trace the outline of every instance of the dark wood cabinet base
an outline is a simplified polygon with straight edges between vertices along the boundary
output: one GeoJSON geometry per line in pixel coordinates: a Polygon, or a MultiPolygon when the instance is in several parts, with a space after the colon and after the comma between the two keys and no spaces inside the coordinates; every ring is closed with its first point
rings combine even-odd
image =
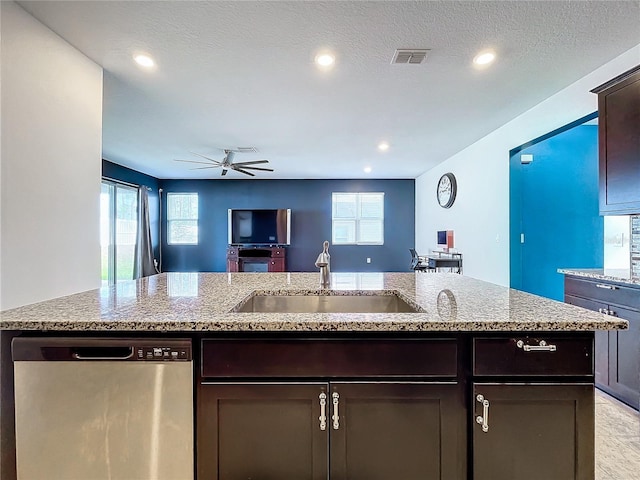
{"type": "Polygon", "coordinates": [[[454,480],[566,478],[576,480],[594,479],[593,333],[585,332],[460,334],[449,336],[435,332],[415,335],[384,334],[367,338],[354,333],[337,338],[324,336],[239,335],[202,339],[198,394],[198,479],[227,480],[238,478],[302,478],[330,480],[366,479],[371,480],[443,478],[454,480]],[[259,449],[261,453],[242,457],[233,452],[259,449]],[[295,454],[296,460],[287,464],[286,459],[295,454]],[[483,414],[489,425],[484,432],[483,414]],[[543,346],[550,349],[523,348],[543,346]],[[279,433],[268,435],[273,428],[279,433]]]}
{"type": "Polygon", "coordinates": [[[286,247],[253,247],[229,246],[227,250],[227,272],[265,272],[274,273],[286,271],[286,247]]]}
{"type": "Polygon", "coordinates": [[[609,282],[565,276],[565,303],[571,304],[624,319],[629,322],[629,329],[598,332],[595,335],[595,378],[596,386],[621,401],[636,409],[640,409],[640,287],[636,287],[609,282]]]}

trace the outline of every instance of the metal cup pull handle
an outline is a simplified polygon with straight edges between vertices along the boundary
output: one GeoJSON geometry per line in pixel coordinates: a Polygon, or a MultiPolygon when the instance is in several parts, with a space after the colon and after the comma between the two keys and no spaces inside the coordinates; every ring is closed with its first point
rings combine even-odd
{"type": "Polygon", "coordinates": [[[612,290],[617,290],[618,288],[618,287],[613,285],[607,284],[596,284],[597,289],[598,288],[612,290]]]}
{"type": "Polygon", "coordinates": [[[483,408],[483,412],[481,416],[476,416],[476,423],[481,424],[483,432],[487,433],[489,429],[489,401],[482,396],[484,395],[478,394],[476,398],[477,401],[482,404],[483,408]]]}
{"type": "Polygon", "coordinates": [[[553,352],[557,351],[557,346],[553,344],[549,344],[544,340],[540,340],[539,345],[530,345],[526,344],[521,340],[517,340],[516,346],[526,352],[543,352],[541,351],[549,352],[553,352]]]}
{"type": "Polygon", "coordinates": [[[322,392],[319,396],[320,408],[320,417],[319,415],[320,429],[322,431],[326,430],[326,423],[327,419],[326,412],[326,400],[327,396],[326,393],[322,392]]]}
{"type": "Polygon", "coordinates": [[[339,427],[339,395],[336,391],[332,394],[333,412],[334,412],[332,417],[333,423],[333,429],[338,431],[339,427]]]}

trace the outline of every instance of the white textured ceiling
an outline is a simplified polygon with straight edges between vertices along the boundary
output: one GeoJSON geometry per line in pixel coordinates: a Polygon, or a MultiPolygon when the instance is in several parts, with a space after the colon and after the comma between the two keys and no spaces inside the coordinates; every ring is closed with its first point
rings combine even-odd
{"type": "MultiPolygon", "coordinates": [[[[294,1],[290,2],[254,1],[145,1],[20,1],[22,7],[104,68],[103,158],[160,178],[219,178],[220,170],[190,170],[190,164],[174,162],[174,158],[199,160],[191,151],[222,159],[220,148],[255,146],[259,154],[237,154],[236,162],[267,158],[275,173],[261,173],[258,178],[414,178],[515,117],[640,42],[640,1],[523,1],[387,1],[294,1]],[[390,65],[396,48],[430,48],[426,62],[421,65],[390,65]],[[499,57],[492,67],[479,71],[470,62],[479,49],[494,48],[499,57]],[[333,70],[321,72],[312,63],[316,52],[324,48],[334,51],[338,59],[333,70]],[[154,72],[143,71],[131,61],[136,51],[149,52],[158,64],[154,72]],[[392,146],[387,152],[379,152],[375,146],[384,139],[392,146]],[[363,173],[364,165],[372,166],[372,174],[363,173]]],[[[231,172],[224,178],[248,178],[238,172],[231,172]]]]}

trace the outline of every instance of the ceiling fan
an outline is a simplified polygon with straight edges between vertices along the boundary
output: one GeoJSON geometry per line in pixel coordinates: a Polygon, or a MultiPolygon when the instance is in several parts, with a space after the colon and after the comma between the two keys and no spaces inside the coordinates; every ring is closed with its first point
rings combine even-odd
{"type": "Polygon", "coordinates": [[[255,176],[255,173],[250,172],[249,170],[263,171],[273,172],[273,169],[253,166],[254,165],[268,163],[268,160],[259,160],[243,162],[233,162],[233,159],[236,153],[253,152],[257,152],[256,148],[250,147],[249,148],[227,149],[223,149],[224,155],[225,155],[222,161],[216,160],[205,155],[194,152],[189,152],[207,160],[207,162],[191,160],[185,160],[175,159],[175,161],[188,163],[203,164],[207,166],[193,168],[193,170],[199,169],[222,168],[221,176],[225,176],[230,169],[250,176],[255,176]]]}

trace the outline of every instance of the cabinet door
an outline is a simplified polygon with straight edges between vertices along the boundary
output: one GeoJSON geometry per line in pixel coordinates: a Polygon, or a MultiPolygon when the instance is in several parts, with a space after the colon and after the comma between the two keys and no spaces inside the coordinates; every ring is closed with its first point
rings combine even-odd
{"type": "MultiPolygon", "coordinates": [[[[594,345],[595,349],[594,362],[595,381],[597,385],[605,387],[609,385],[609,331],[595,331],[594,345]]],[[[593,301],[570,295],[565,295],[565,303],[571,304],[595,311],[608,311],[608,305],[604,303],[593,301]]]]}
{"type": "Polygon", "coordinates": [[[407,480],[466,479],[466,433],[464,396],[458,384],[397,383],[331,383],[330,450],[331,480],[407,480]]]}
{"type": "Polygon", "coordinates": [[[474,384],[473,411],[473,480],[528,480],[555,479],[594,480],[594,409],[593,388],[591,384],[575,385],[564,384],[548,385],[516,384],[474,384]]]}
{"type": "MultiPolygon", "coordinates": [[[[327,396],[327,383],[283,384],[227,384],[205,383],[200,385],[198,406],[197,451],[198,478],[209,480],[286,480],[290,479],[327,480],[328,441],[329,423],[321,425],[321,396],[327,396]]],[[[327,415],[329,411],[327,401],[326,409],[327,415]]]]}
{"type": "Polygon", "coordinates": [[[632,214],[640,212],[640,154],[640,85],[640,71],[636,73],[600,93],[598,97],[599,109],[599,130],[600,166],[599,170],[600,184],[600,214],[632,214]]]}
{"type": "Polygon", "coordinates": [[[609,306],[610,311],[617,316],[629,321],[629,329],[612,331],[609,332],[609,386],[616,397],[637,409],[640,404],[640,312],[634,311],[613,306],[609,306]]]}
{"type": "Polygon", "coordinates": [[[272,258],[268,263],[268,271],[271,272],[284,272],[285,270],[285,258],[272,258]]]}

